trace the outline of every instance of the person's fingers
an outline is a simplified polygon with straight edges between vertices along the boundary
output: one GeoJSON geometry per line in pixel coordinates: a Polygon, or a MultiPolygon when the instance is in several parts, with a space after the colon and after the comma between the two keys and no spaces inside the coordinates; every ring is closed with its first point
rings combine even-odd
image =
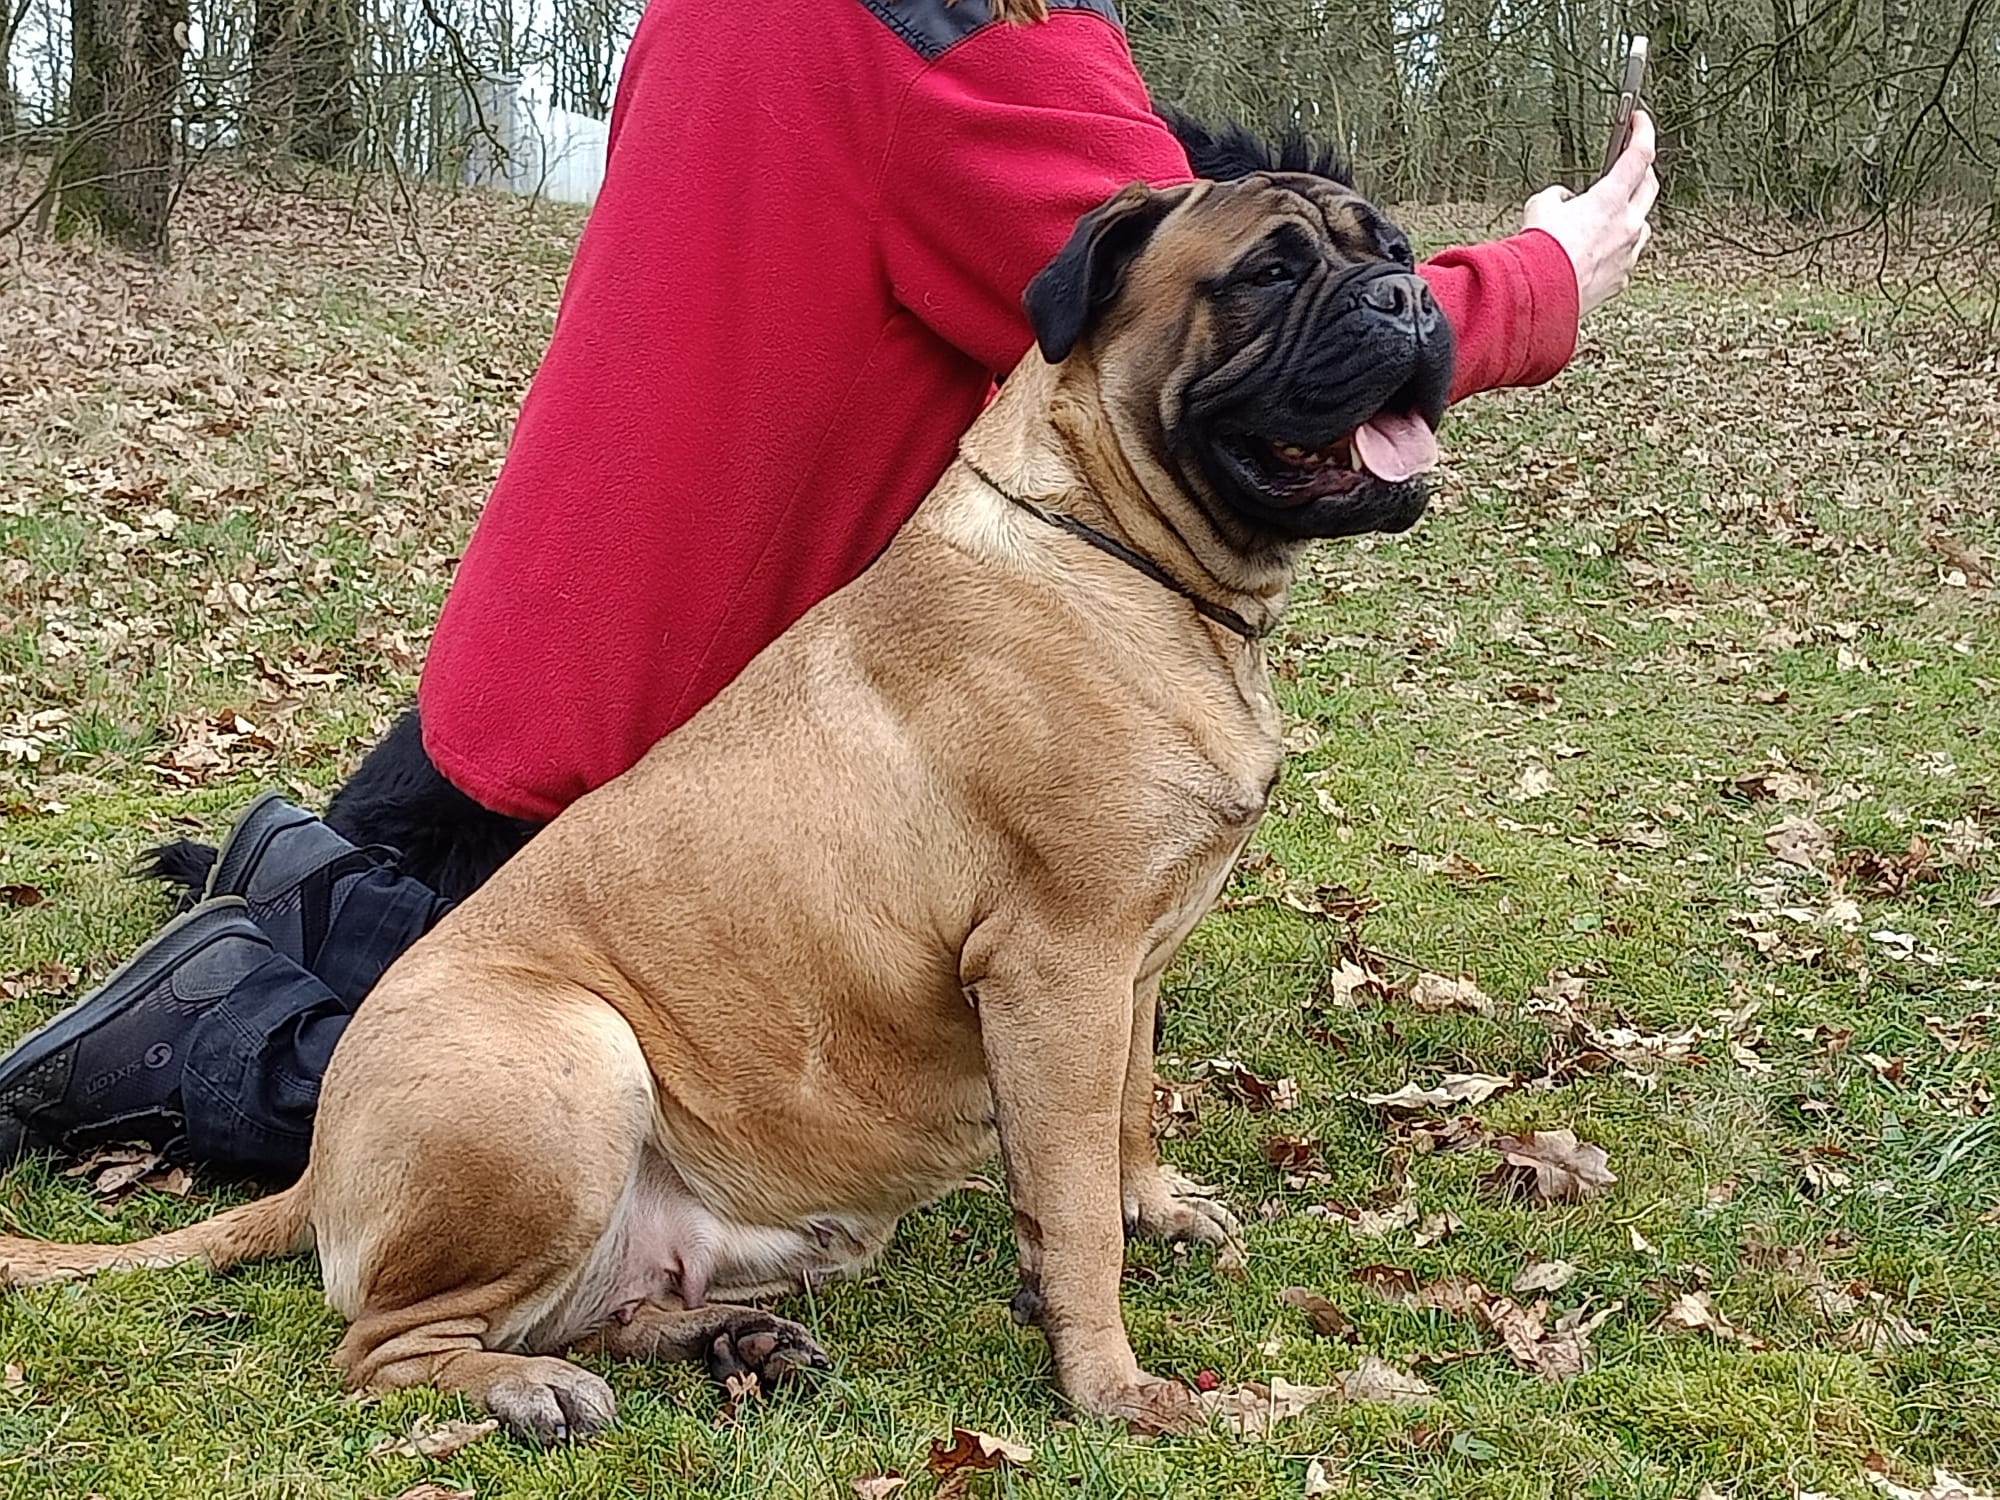
{"type": "Polygon", "coordinates": [[[1642,223],[1637,243],[1636,259],[1637,255],[1643,255],[1653,236],[1653,226],[1649,220],[1642,223]]]}
{"type": "Polygon", "coordinates": [[[1635,111],[1631,137],[1626,149],[1602,182],[1614,185],[1614,189],[1621,197],[1630,198],[1636,193],[1642,180],[1651,168],[1655,153],[1656,139],[1653,122],[1647,111],[1635,111]]]}
{"type": "Polygon", "coordinates": [[[1660,190],[1660,183],[1656,172],[1649,167],[1632,197],[1631,204],[1634,210],[1642,217],[1650,214],[1658,198],[1660,190]]]}

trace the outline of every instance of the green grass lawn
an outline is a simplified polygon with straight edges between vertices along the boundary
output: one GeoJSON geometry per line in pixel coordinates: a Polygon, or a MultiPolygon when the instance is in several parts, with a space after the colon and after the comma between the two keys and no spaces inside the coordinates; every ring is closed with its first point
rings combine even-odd
{"type": "MultiPolygon", "coordinates": [[[[425,1482],[479,1496],[851,1496],[854,1478],[899,1471],[912,1498],[945,1491],[924,1456],[957,1425],[1033,1445],[1032,1462],[970,1479],[974,1495],[1298,1497],[1312,1491],[1420,1498],[1875,1494],[1871,1473],[1922,1490],[1935,1467],[2000,1485],[2000,766],[2000,365],[1991,349],[1926,322],[1892,324],[1862,291],[1667,243],[1626,300],[1592,320],[1574,368],[1553,389],[1474,401],[1452,417],[1442,494],[1414,533],[1313,552],[1276,659],[1295,752],[1253,857],[1171,975],[1163,1076],[1186,1084],[1165,1154],[1223,1190],[1250,1226],[1247,1275],[1220,1276],[1208,1255],[1133,1249],[1124,1300],[1141,1361],[1175,1377],[1321,1384],[1375,1355],[1437,1388],[1425,1406],[1322,1403],[1255,1442],[1218,1434],[1146,1444],[1064,1413],[1041,1338],[1008,1321],[1014,1255],[1003,1201],[965,1191],[911,1218],[875,1274],[786,1304],[836,1356],[826,1387],[729,1414],[693,1368],[615,1367],[623,1425],[603,1441],[549,1453],[493,1436],[438,1460],[370,1456],[417,1421],[479,1415],[427,1391],[359,1403],[341,1396],[327,1356],[339,1333],[308,1262],[273,1263],[216,1279],[191,1268],[0,1296],[0,1496],[393,1497],[425,1482]],[[1540,1380],[1482,1320],[1378,1292],[1465,1276],[1500,1296],[1532,1261],[1573,1264],[1547,1315],[1605,1313],[1582,1374],[1540,1380]],[[1466,1113],[1490,1133],[1566,1128],[1606,1150],[1616,1185],[1578,1204],[1539,1204],[1484,1184],[1497,1152],[1436,1150],[1419,1122],[1466,1113]],[[1355,1098],[1451,1073],[1493,1074],[1513,1085],[1473,1108],[1397,1116],[1355,1098]],[[1330,1299],[1351,1329],[1326,1338],[1278,1294],[1299,1285],[1330,1299]],[[1253,1108],[1232,1070],[1297,1084],[1295,1108],[1253,1108]],[[1484,999],[1445,1004],[1419,973],[1470,977],[1484,999]]],[[[0,277],[0,1043],[44,1019],[158,925],[162,898],[121,875],[142,846],[188,828],[213,833],[259,787],[321,798],[411,691],[429,626],[551,321],[576,217],[482,198],[423,201],[413,225],[368,202],[309,201],[198,181],[179,262],[164,275],[77,250],[28,245],[0,277]]],[[[203,1216],[241,1191],[203,1178],[111,1202],[39,1162],[0,1179],[0,1230],[91,1239],[138,1235],[203,1216]]]]}

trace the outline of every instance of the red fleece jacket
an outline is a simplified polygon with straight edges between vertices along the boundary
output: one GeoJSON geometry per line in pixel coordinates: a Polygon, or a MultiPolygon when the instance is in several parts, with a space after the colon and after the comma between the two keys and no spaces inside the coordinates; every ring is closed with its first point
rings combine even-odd
{"type": "MultiPolygon", "coordinates": [[[[1040,25],[986,24],[987,0],[652,0],[627,57],[611,125],[608,171],[570,272],[551,345],[528,393],[504,467],[458,569],[419,690],[425,745],[447,778],[489,809],[538,822],[633,765],[660,737],[690,717],[804,612],[853,579],[880,553],[950,463],[956,441],[1032,341],[1020,295],[1084,213],[1136,179],[1164,186],[1189,179],[1187,158],[1151,109],[1108,0],[1059,0],[1040,25]]],[[[1457,396],[1549,379],[1570,357],[1578,318],[1574,272],[1553,239],[1533,233],[1441,256],[1421,268],[1458,336],[1457,396]]]]}

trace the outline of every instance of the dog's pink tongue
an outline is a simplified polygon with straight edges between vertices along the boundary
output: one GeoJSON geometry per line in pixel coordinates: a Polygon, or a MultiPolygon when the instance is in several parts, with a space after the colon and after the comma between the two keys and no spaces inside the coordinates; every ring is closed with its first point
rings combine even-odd
{"type": "Polygon", "coordinates": [[[1421,418],[1412,414],[1394,414],[1383,412],[1356,430],[1353,441],[1362,464],[1376,478],[1390,482],[1402,482],[1438,466],[1440,456],[1435,434],[1421,418]]]}

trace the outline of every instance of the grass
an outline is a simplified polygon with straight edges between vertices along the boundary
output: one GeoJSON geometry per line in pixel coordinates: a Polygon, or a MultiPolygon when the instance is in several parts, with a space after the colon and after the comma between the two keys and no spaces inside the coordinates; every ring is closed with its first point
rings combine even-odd
{"type": "MultiPolygon", "coordinates": [[[[1171,975],[1164,1074],[1207,1081],[1166,1153],[1253,1220],[1246,1278],[1219,1277],[1207,1256],[1134,1249],[1125,1300],[1140,1357],[1162,1374],[1318,1382],[1371,1353],[1424,1374],[1439,1396],[1419,1410],[1325,1403],[1255,1443],[1214,1436],[1145,1444],[1063,1414],[1040,1339],[1008,1322],[1014,1263],[1003,1203],[968,1191],[912,1217],[873,1276],[787,1304],[837,1355],[829,1388],[727,1419],[692,1369],[616,1367],[624,1423],[604,1441],[548,1454],[493,1437],[439,1461],[368,1456],[418,1418],[470,1415],[427,1391],[360,1403],[341,1397],[326,1357],[339,1332],[308,1263],[130,1276],[0,1298],[0,1496],[392,1497],[425,1480],[484,1496],[846,1496],[853,1477],[898,1470],[927,1496],[926,1449],[957,1424],[1034,1444],[1034,1462],[972,1482],[995,1496],[1300,1496],[1314,1458],[1344,1493],[1424,1498],[1868,1494],[1871,1468],[1920,1489],[1935,1465],[2000,1485],[2000,1116],[1991,1112],[2000,1002],[1999,602],[1950,544],[2000,553],[2000,378],[1993,353],[1939,325],[1888,321],[1864,290],[1668,242],[1626,300],[1592,321],[1574,368],[1552,389],[1475,401],[1452,418],[1444,492],[1413,534],[1316,550],[1276,659],[1296,749],[1253,860],[1171,975]],[[1494,1153],[1432,1154],[1355,1096],[1457,1070],[1521,1078],[1476,1112],[1491,1131],[1565,1127],[1607,1149],[1617,1186],[1585,1204],[1538,1206],[1481,1187],[1494,1153]],[[1554,1310],[1613,1306],[1585,1374],[1553,1384],[1519,1370],[1475,1319],[1383,1301],[1351,1274],[1381,1263],[1504,1289],[1532,1259],[1577,1265],[1554,1310]],[[1596,1070],[1547,995],[1553,977],[1582,981],[1582,1021],[1654,1034],[1703,1026],[1694,1060],[1596,1070]],[[1359,1238],[1314,1205],[1381,1206],[1404,1198],[1463,1221],[1447,1239],[1359,1238]],[[1295,1111],[1253,1112],[1209,1075],[1217,1058],[1299,1086],[1295,1111]],[[1420,1010],[1401,985],[1417,968],[1476,979],[1490,1013],[1420,1010]],[[1376,903],[1355,928],[1253,898],[1336,883],[1376,903]],[[1809,869],[1775,860],[1765,834],[1790,814],[1831,832],[1838,854],[1809,869]],[[1294,1284],[1328,1295],[1354,1324],[1354,1346],[1319,1338],[1276,1294],[1294,1284]],[[1311,1137],[1323,1180],[1289,1187],[1265,1156],[1271,1136],[1311,1137]],[[1393,992],[1337,1006],[1326,975],[1356,948],[1393,992]],[[1900,889],[1839,855],[1900,851],[1925,839],[1924,877],[1900,889]],[[1740,1338],[1676,1331],[1661,1320],[1681,1295],[1704,1292],[1740,1338]],[[1736,785],[1759,768],[1791,772],[1783,803],[1736,785]]],[[[321,798],[411,690],[425,636],[551,320],[575,217],[482,198],[423,199],[415,217],[202,180],[187,205],[188,243],[164,275],[74,248],[26,247],[0,283],[0,790],[0,886],[16,888],[0,929],[0,1042],[46,1018],[158,925],[159,897],[121,877],[134,853],[165,833],[218,829],[263,785],[321,798]]],[[[240,1195],[224,1182],[107,1205],[50,1163],[0,1179],[0,1227],[100,1239],[182,1224],[240,1195]]]]}

